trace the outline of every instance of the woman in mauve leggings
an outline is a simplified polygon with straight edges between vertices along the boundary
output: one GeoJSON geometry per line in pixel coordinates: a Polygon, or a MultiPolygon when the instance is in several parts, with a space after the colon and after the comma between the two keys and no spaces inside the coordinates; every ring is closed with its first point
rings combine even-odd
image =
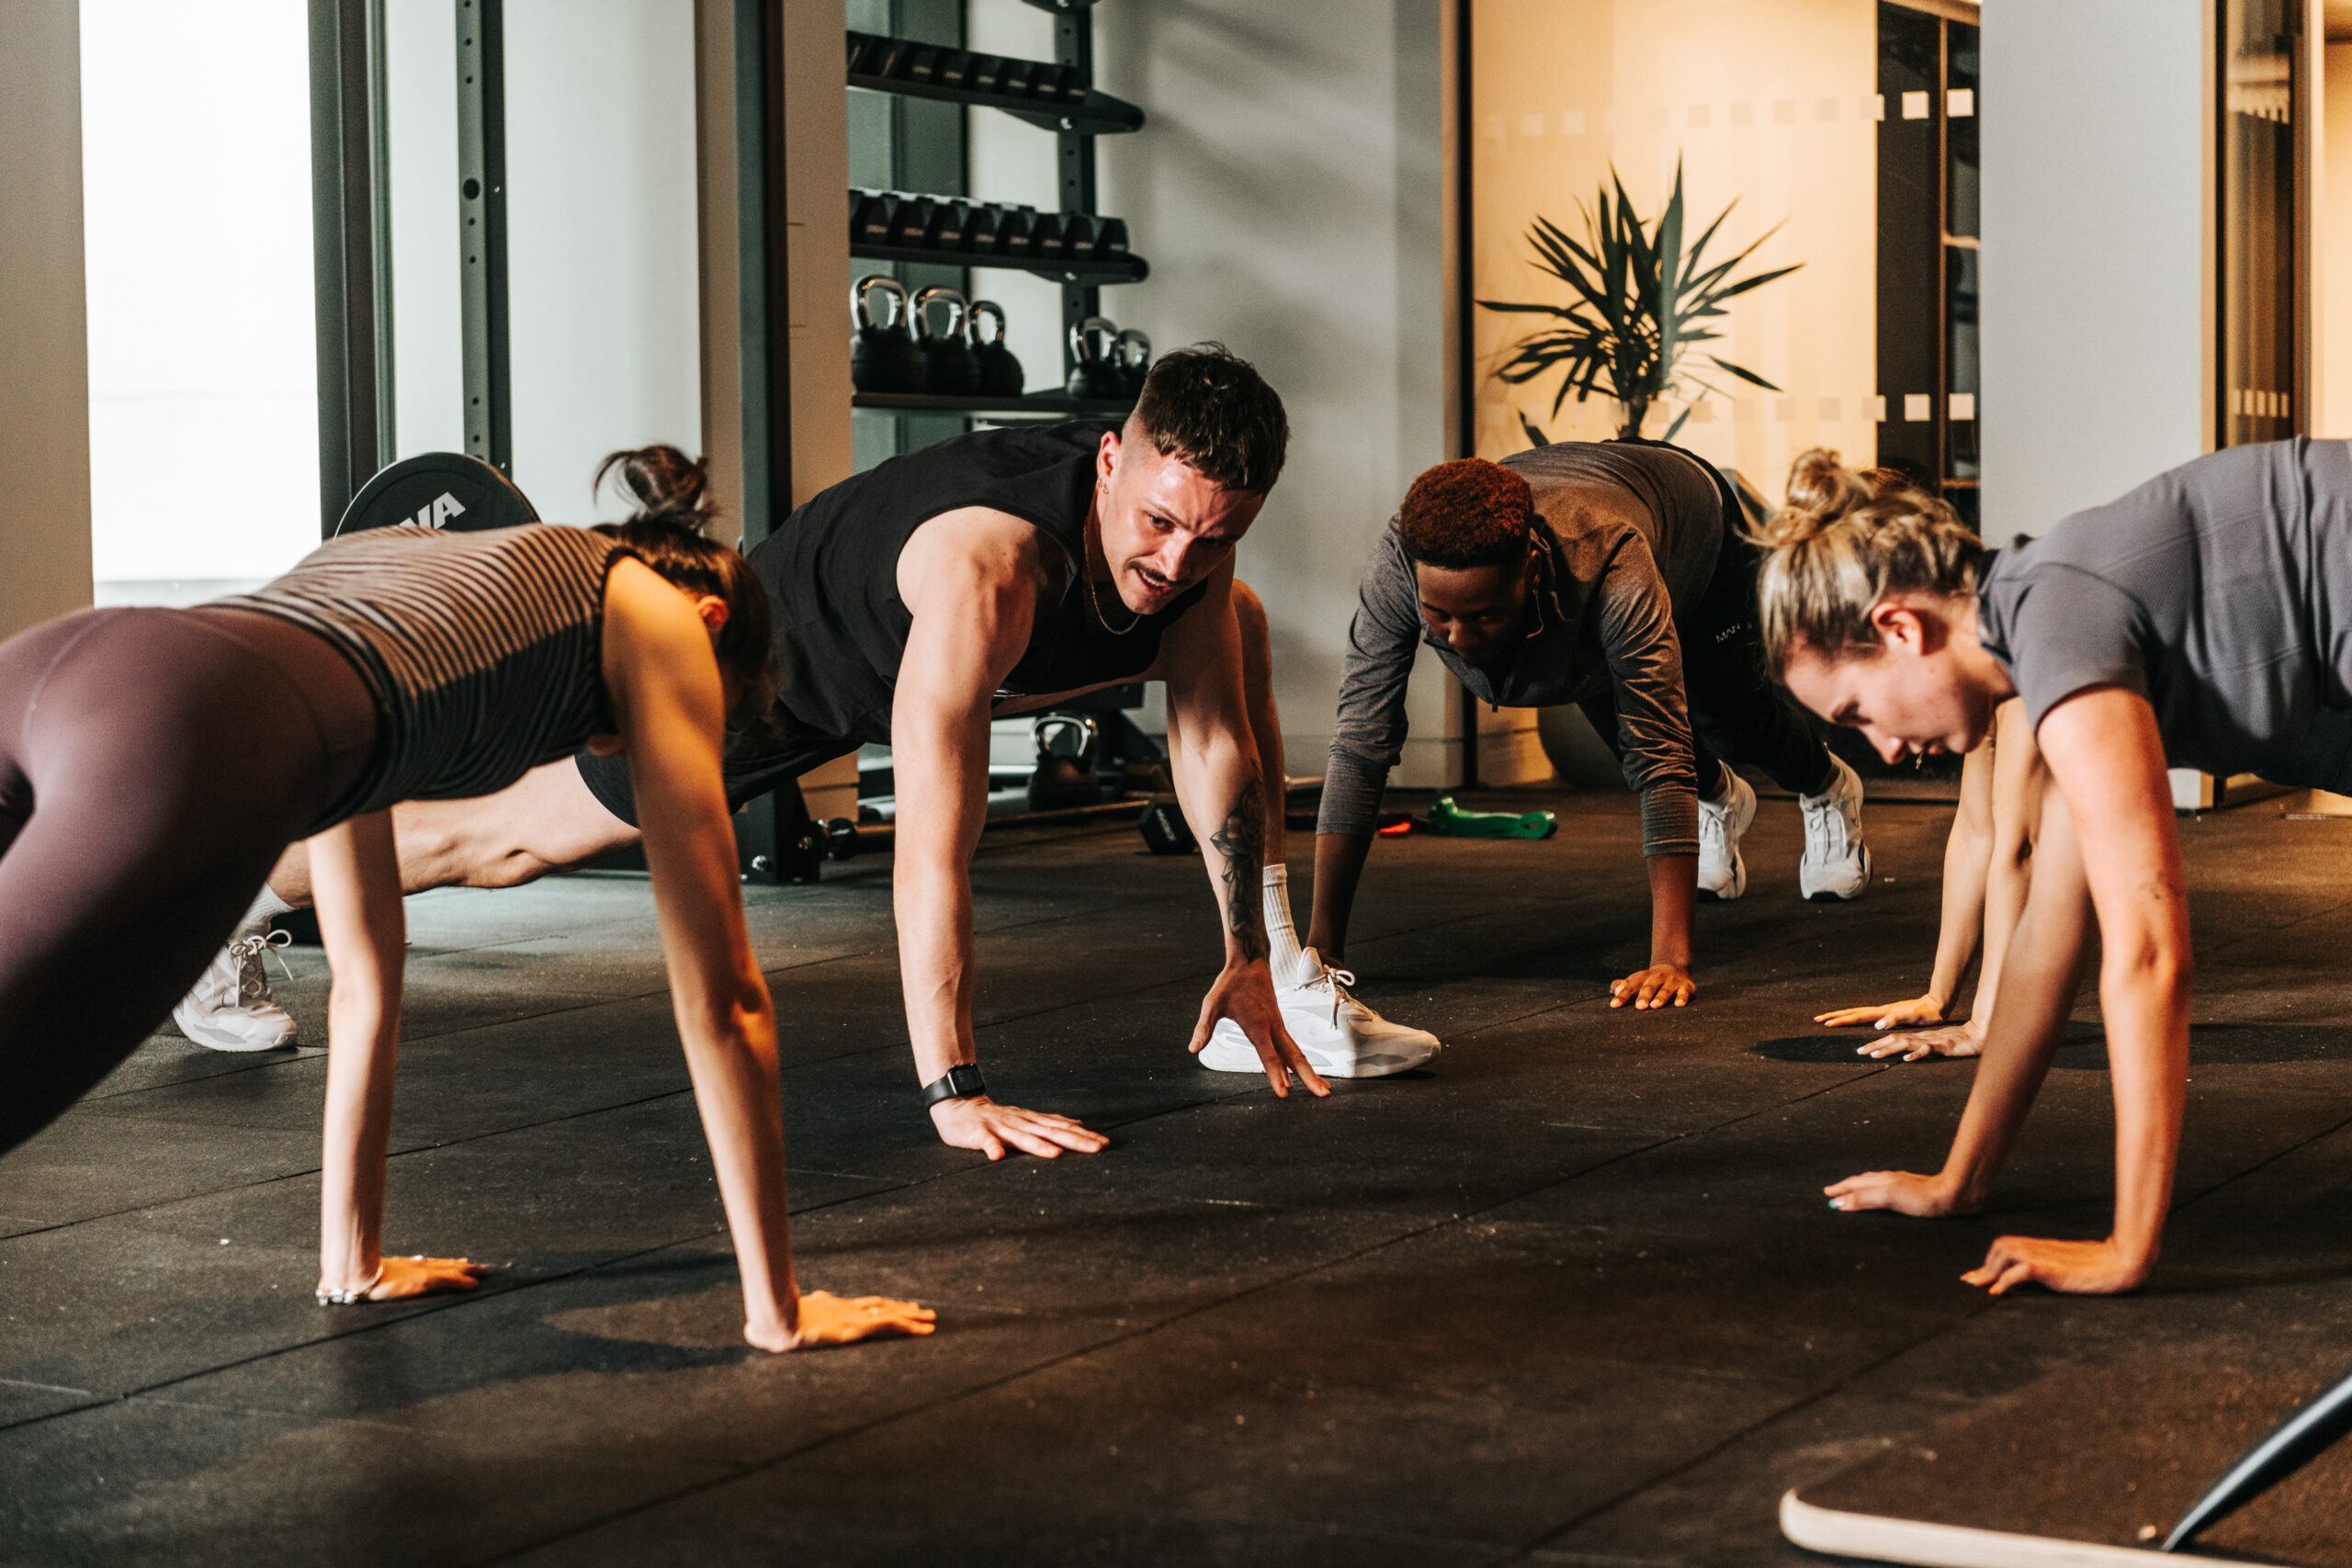
{"type": "Polygon", "coordinates": [[[341,1303],[472,1287],[481,1269],[462,1258],[384,1257],[380,1224],[405,934],[389,807],[398,800],[486,795],[584,744],[629,757],[682,1039],[743,1277],[749,1341],[775,1351],[891,1330],[929,1333],[931,1314],[908,1303],[798,1294],[790,1266],[773,1010],[745,931],[719,755],[728,711],[764,713],[771,682],[765,592],[737,553],[671,521],[588,530],[539,525],[469,535],[390,527],[337,539],[255,592],[191,609],[107,609],[62,617],[0,644],[0,1151],[27,1140],[113,1068],[158,1024],[218,948],[288,843],[308,837],[321,926],[333,969],[319,1299],[341,1303]]]}

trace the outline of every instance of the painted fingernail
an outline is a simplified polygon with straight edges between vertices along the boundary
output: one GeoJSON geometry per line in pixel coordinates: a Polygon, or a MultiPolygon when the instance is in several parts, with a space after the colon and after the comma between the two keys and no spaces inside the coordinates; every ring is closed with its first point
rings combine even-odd
{"type": "Polygon", "coordinates": [[[1827,1201],[1827,1208],[1833,1211],[1839,1211],[1841,1207],[1841,1201],[1836,1198],[1832,1198],[1827,1201]]]}

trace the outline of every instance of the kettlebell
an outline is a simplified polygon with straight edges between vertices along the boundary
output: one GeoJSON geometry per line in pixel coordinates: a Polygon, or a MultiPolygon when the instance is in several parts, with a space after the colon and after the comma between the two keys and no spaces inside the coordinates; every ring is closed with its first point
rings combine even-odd
{"type": "Polygon", "coordinates": [[[924,358],[906,323],[910,310],[908,292],[897,279],[880,274],[862,277],[854,285],[852,301],[854,331],[852,363],[853,385],[859,391],[890,393],[921,392],[924,385],[924,358]],[[888,321],[876,322],[869,310],[870,296],[877,289],[893,301],[888,321]]]}
{"type": "Polygon", "coordinates": [[[1102,787],[1094,771],[1101,733],[1091,716],[1063,713],[1039,715],[1032,728],[1037,750],[1037,766],[1028,784],[1028,803],[1033,811],[1057,810],[1096,804],[1102,799],[1102,787]]]}
{"type": "Polygon", "coordinates": [[[1065,386],[1069,397],[1083,400],[1114,400],[1123,397],[1122,381],[1109,356],[1117,336],[1116,325],[1103,317],[1089,317],[1069,330],[1069,344],[1074,364],[1065,386]]]}
{"type": "Polygon", "coordinates": [[[1139,396],[1152,359],[1151,343],[1148,335],[1138,328],[1120,331],[1113,348],[1113,362],[1125,397],[1131,399],[1139,396]]]}
{"type": "Polygon", "coordinates": [[[1023,366],[1005,343],[1007,321],[1002,307],[991,300],[974,300],[969,309],[967,328],[979,374],[979,392],[989,397],[1019,397],[1023,391],[1025,379],[1023,366]],[[984,313],[994,319],[993,336],[984,336],[980,322],[984,313]]]}
{"type": "Polygon", "coordinates": [[[911,308],[923,369],[922,390],[933,395],[968,397],[980,390],[980,367],[967,339],[968,305],[961,292],[942,287],[930,287],[914,296],[911,308]],[[947,331],[934,334],[931,328],[931,307],[944,302],[952,310],[947,331]]]}

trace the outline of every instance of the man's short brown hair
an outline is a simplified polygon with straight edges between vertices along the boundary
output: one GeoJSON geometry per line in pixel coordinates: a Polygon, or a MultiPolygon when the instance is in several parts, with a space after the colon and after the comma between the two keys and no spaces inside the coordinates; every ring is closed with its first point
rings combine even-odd
{"type": "Polygon", "coordinates": [[[1521,475],[1499,464],[1476,457],[1443,462],[1426,470],[1413,482],[1399,510],[1402,542],[1410,559],[1449,570],[1514,564],[1524,558],[1530,545],[1533,508],[1531,487],[1521,475]]]}
{"type": "Polygon", "coordinates": [[[1150,368],[1132,416],[1160,454],[1177,457],[1224,491],[1262,496],[1274,485],[1284,462],[1289,427],[1282,400],[1250,365],[1216,343],[1204,343],[1162,355],[1150,368]]]}

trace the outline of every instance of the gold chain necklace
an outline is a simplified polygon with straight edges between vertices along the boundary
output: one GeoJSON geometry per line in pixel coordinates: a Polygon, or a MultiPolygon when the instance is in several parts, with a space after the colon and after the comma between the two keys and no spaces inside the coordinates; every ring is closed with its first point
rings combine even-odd
{"type": "MultiPolygon", "coordinates": [[[[1082,565],[1081,570],[1086,585],[1089,599],[1099,624],[1113,636],[1126,636],[1137,630],[1146,617],[1141,613],[1131,613],[1132,617],[1129,625],[1124,628],[1114,628],[1110,626],[1102,605],[1091,576],[1090,557],[1082,565]]],[[[1096,541],[1099,546],[1099,527],[1096,531],[1096,541]]],[[[1107,551],[1104,551],[1105,558],[1107,566],[1107,551]]]]}

